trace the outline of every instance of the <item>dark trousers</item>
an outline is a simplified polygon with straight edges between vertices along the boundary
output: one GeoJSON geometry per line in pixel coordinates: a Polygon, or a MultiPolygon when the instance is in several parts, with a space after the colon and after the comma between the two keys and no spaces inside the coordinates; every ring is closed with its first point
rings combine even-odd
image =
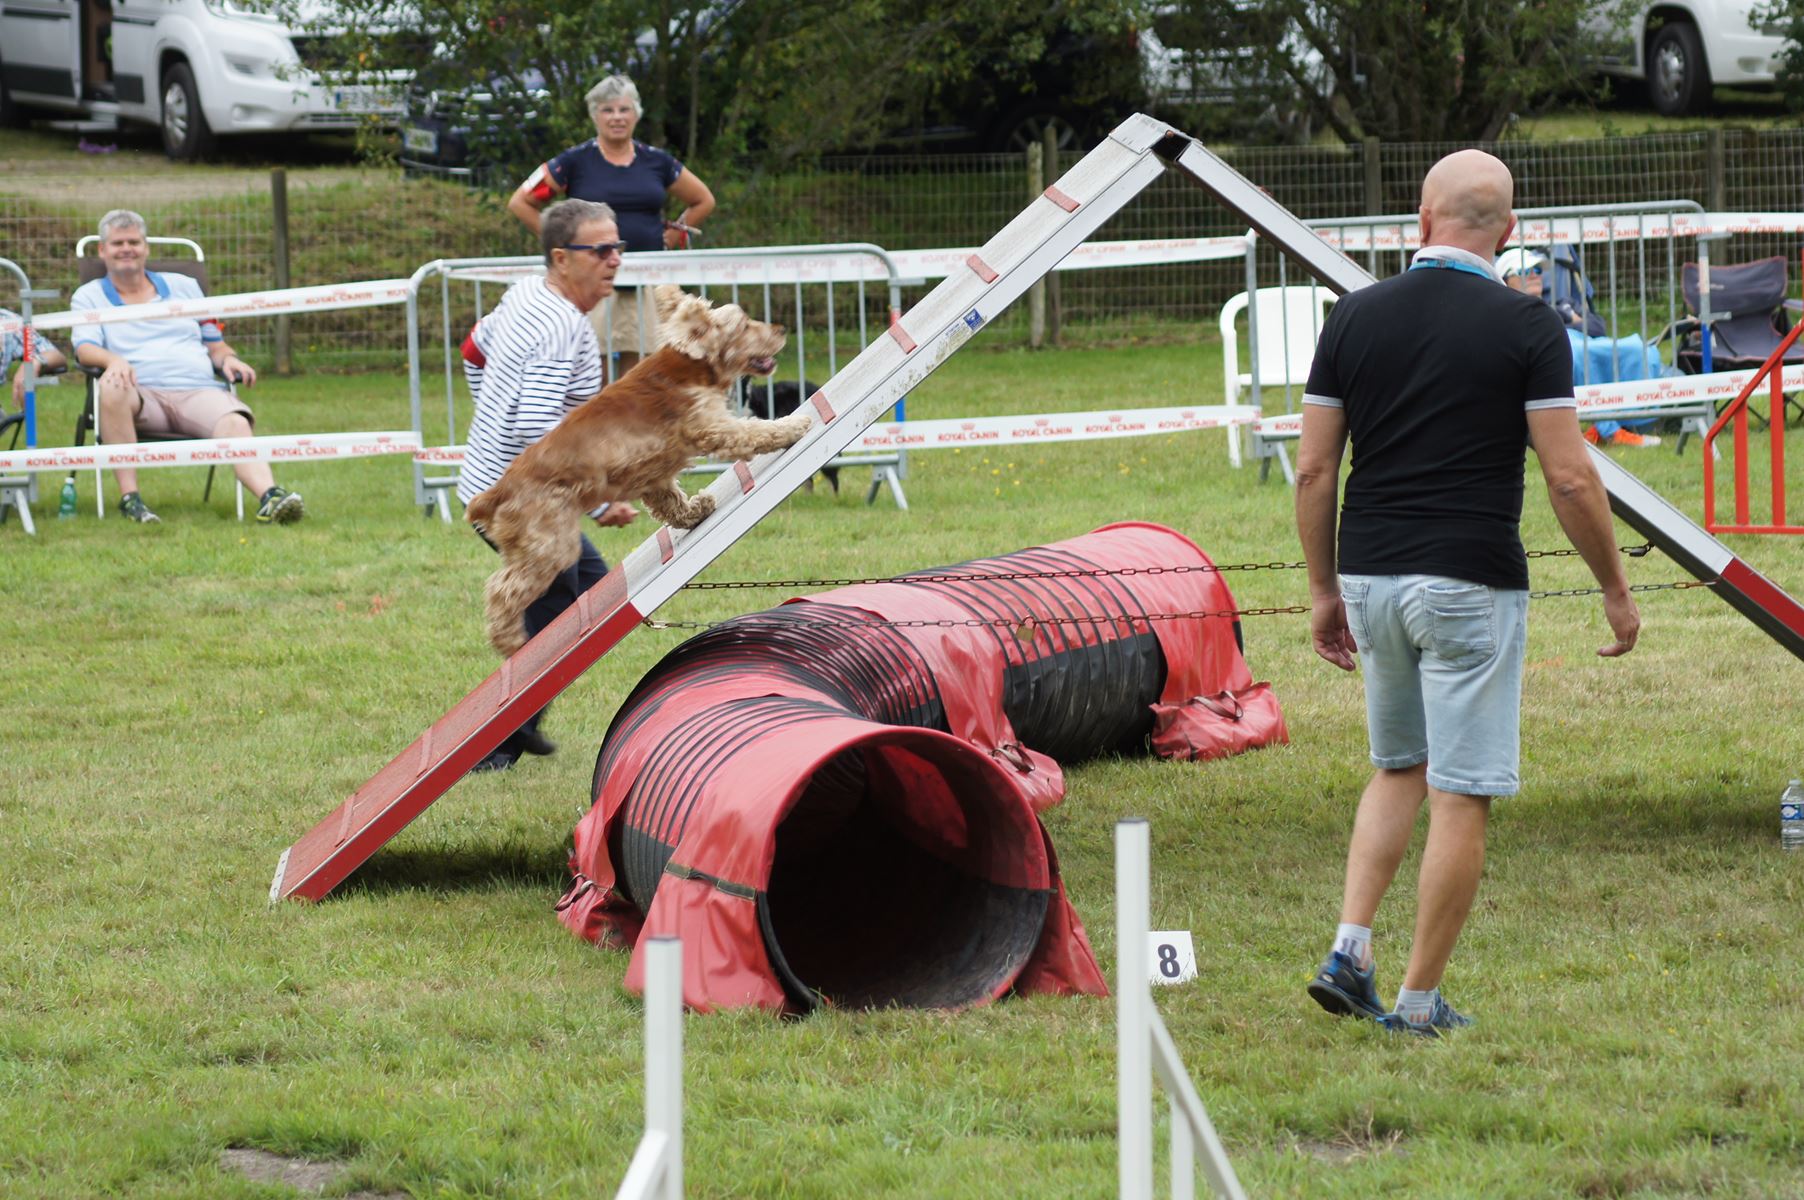
{"type": "MultiPolygon", "coordinates": [[[[553,579],[546,589],[524,612],[524,626],[529,639],[551,624],[557,617],[574,604],[581,595],[604,577],[608,570],[606,562],[586,537],[582,535],[580,553],[577,560],[553,579]]],[[[498,751],[519,755],[518,734],[513,734],[498,747],[498,751]]],[[[527,719],[522,728],[528,730],[536,730],[549,705],[527,719]]],[[[492,550],[496,547],[477,529],[478,534],[492,550]]]]}

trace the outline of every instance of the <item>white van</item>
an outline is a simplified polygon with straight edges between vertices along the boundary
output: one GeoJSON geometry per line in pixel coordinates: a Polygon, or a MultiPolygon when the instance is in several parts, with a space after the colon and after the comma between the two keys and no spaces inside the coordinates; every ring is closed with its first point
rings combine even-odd
{"type": "Polygon", "coordinates": [[[303,4],[297,28],[272,15],[225,0],[0,0],[0,121],[15,124],[35,115],[106,117],[159,125],[167,154],[190,161],[208,155],[217,137],[255,133],[303,132],[353,129],[371,113],[392,122],[399,114],[401,78],[384,78],[380,84],[335,82],[326,64],[332,33],[315,31],[330,11],[303,4]]]}
{"type": "Polygon", "coordinates": [[[1782,26],[1754,26],[1752,15],[1760,0],[1662,0],[1657,4],[1636,6],[1626,12],[1627,22],[1604,15],[1619,12],[1613,6],[1604,6],[1591,24],[1606,37],[1607,48],[1598,65],[1606,73],[1646,83],[1651,104],[1662,114],[1672,116],[1704,112],[1717,85],[1769,89],[1775,85],[1780,55],[1786,44],[1782,26]]]}

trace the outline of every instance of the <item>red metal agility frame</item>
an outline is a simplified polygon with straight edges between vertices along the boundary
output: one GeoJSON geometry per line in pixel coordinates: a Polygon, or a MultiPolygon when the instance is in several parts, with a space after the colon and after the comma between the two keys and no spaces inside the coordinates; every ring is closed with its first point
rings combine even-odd
{"type": "Polygon", "coordinates": [[[1783,370],[1785,353],[1804,335],[1804,321],[1794,326],[1755,374],[1718,417],[1704,437],[1703,468],[1704,491],[1703,506],[1705,528],[1712,533],[1747,533],[1804,534],[1804,525],[1787,524],[1786,515],[1783,370]],[[1754,524],[1750,519],[1748,400],[1764,379],[1769,382],[1770,407],[1768,424],[1772,518],[1769,524],[1754,524]],[[1735,492],[1735,520],[1731,525],[1715,521],[1714,439],[1729,421],[1734,421],[1735,492]]]}

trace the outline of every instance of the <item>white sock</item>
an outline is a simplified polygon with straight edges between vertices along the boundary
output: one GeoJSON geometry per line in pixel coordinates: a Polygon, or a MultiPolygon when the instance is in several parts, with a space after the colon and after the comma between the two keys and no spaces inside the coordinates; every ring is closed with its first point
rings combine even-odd
{"type": "Polygon", "coordinates": [[[1373,961],[1371,946],[1372,934],[1370,927],[1341,923],[1338,927],[1333,949],[1353,960],[1361,970],[1369,969],[1373,961]]]}
{"type": "Polygon", "coordinates": [[[1400,988],[1396,999],[1395,1012],[1411,1023],[1417,1025],[1427,1024],[1432,1018],[1435,1000],[1438,996],[1438,988],[1421,991],[1400,988]]]}

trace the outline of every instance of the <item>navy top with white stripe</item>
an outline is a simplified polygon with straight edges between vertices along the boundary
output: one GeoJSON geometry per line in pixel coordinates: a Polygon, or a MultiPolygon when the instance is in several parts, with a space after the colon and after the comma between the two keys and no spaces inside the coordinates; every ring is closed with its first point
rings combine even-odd
{"type": "Polygon", "coordinates": [[[466,503],[498,481],[510,463],[530,445],[545,435],[570,411],[600,391],[603,380],[599,346],[587,315],[548,286],[544,278],[536,275],[510,287],[495,310],[482,318],[471,336],[486,361],[479,367],[467,361],[464,368],[476,404],[457,490],[459,500],[466,503]]]}
{"type": "Polygon", "coordinates": [[[1303,403],[1342,408],[1353,451],[1340,520],[1339,569],[1348,574],[1434,574],[1510,589],[1528,587],[1527,563],[1519,534],[1529,410],[1574,406],[1570,349],[1558,315],[1533,298],[1501,285],[1486,260],[1454,247],[1430,246],[1416,256],[1420,267],[1342,297],[1324,322],[1303,403]]]}

